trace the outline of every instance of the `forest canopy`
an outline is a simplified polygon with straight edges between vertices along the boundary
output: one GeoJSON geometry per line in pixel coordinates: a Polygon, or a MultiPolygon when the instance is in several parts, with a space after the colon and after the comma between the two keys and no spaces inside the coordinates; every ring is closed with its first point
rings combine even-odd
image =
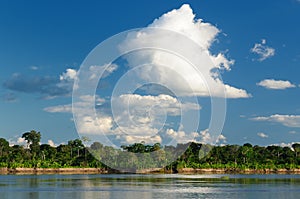
{"type": "Polygon", "coordinates": [[[4,138],[0,138],[0,167],[4,168],[67,168],[72,167],[95,168],[102,168],[109,169],[109,167],[103,163],[109,159],[109,166],[119,165],[119,169],[125,168],[142,169],[151,167],[151,165],[158,165],[170,170],[175,170],[183,168],[210,168],[257,169],[289,169],[300,168],[300,143],[294,143],[292,147],[270,146],[252,146],[249,142],[241,146],[237,145],[214,146],[212,145],[192,142],[184,144],[177,144],[177,146],[162,146],[158,143],[152,145],[148,145],[144,143],[137,143],[130,145],[125,145],[118,149],[95,142],[85,148],[83,142],[85,138],[72,140],[68,141],[67,144],[61,144],[57,147],[53,147],[48,144],[40,144],[41,137],[41,133],[33,130],[22,135],[22,138],[26,139],[27,145],[16,145],[10,146],[9,142],[4,138]],[[166,161],[171,154],[178,153],[178,159],[165,167],[166,161]],[[148,158],[144,158],[143,162],[137,162],[137,158],[139,154],[146,154],[148,158]]]}

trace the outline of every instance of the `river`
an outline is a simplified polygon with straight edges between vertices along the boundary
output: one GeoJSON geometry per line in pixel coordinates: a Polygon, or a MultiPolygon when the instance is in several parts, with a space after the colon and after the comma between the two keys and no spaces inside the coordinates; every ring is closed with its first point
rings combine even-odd
{"type": "Polygon", "coordinates": [[[299,198],[300,192],[300,175],[279,175],[275,174],[263,175],[182,175],[174,174],[158,175],[106,174],[100,175],[0,175],[0,199],[51,199],[55,198],[64,199],[86,199],[90,198],[117,199],[141,199],[160,198],[164,199],[185,198],[213,198],[220,199],[228,198],[232,199],[253,198],[257,199],[266,198],[299,198]]]}

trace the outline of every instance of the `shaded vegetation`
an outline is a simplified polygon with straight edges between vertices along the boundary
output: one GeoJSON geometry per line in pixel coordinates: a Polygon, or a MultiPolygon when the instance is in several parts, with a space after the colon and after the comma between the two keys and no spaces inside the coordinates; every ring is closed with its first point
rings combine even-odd
{"type": "Polygon", "coordinates": [[[23,133],[22,137],[28,142],[26,146],[15,145],[9,147],[9,142],[3,138],[0,138],[0,167],[15,168],[58,168],[79,167],[102,168],[109,169],[106,165],[100,162],[108,163],[112,167],[120,169],[125,168],[140,169],[163,166],[167,165],[167,160],[175,154],[178,159],[164,168],[174,171],[184,168],[200,168],[231,169],[292,169],[296,168],[300,169],[300,143],[293,144],[291,148],[287,147],[273,146],[263,147],[247,143],[242,146],[236,145],[214,146],[206,144],[196,143],[179,144],[176,146],[162,146],[158,143],[153,145],[146,145],[144,142],[121,146],[121,149],[116,149],[110,146],[105,146],[98,142],[94,142],[89,147],[85,147],[81,141],[88,142],[88,138],[77,139],[68,141],[68,143],[53,147],[47,144],[40,144],[41,134],[35,131],[23,133]]]}

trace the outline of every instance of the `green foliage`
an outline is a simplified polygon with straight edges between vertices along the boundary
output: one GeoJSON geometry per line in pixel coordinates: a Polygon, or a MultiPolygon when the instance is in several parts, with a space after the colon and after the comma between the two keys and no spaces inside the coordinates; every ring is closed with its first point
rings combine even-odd
{"type": "Polygon", "coordinates": [[[27,142],[31,151],[32,157],[32,159],[35,159],[38,154],[40,150],[39,147],[40,147],[39,143],[40,143],[41,136],[40,132],[37,132],[33,130],[29,131],[31,132],[27,132],[22,135],[22,139],[23,137],[27,142]]]}
{"type": "MultiPolygon", "coordinates": [[[[16,168],[20,167],[29,168],[55,168],[78,167],[109,168],[100,161],[109,163],[112,167],[117,165],[125,168],[142,169],[157,166],[164,166],[167,160],[177,154],[178,159],[170,165],[165,168],[174,171],[184,168],[201,168],[206,169],[210,168],[221,169],[237,169],[241,170],[248,169],[291,169],[300,168],[300,144],[293,144],[292,149],[288,147],[273,146],[263,147],[247,143],[241,146],[236,145],[214,146],[206,144],[194,143],[179,144],[176,146],[162,146],[158,143],[151,145],[146,145],[144,142],[121,146],[121,149],[116,149],[110,146],[105,146],[98,142],[92,143],[90,147],[85,147],[80,139],[71,140],[66,144],[62,144],[56,147],[45,144],[40,145],[41,133],[33,130],[22,135],[27,142],[27,147],[16,145],[10,147],[7,140],[0,138],[0,168],[16,168]]],[[[89,142],[88,138],[84,137],[82,141],[89,142]]]]}

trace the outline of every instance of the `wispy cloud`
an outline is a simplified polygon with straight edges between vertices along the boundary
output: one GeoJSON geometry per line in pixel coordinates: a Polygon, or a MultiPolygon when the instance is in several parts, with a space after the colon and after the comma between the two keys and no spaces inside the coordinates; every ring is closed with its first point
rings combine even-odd
{"type": "Polygon", "coordinates": [[[264,39],[262,39],[261,43],[255,43],[253,48],[250,49],[251,52],[258,55],[259,56],[258,61],[264,61],[266,59],[271,57],[275,55],[275,49],[270,47],[266,45],[266,40],[264,39]]]}
{"type": "Polygon", "coordinates": [[[30,69],[34,71],[38,70],[39,68],[36,66],[31,66],[30,69]]]}
{"type": "Polygon", "coordinates": [[[262,132],[257,133],[258,136],[262,138],[266,138],[270,137],[266,134],[262,132]]]}
{"type": "Polygon", "coordinates": [[[72,111],[72,105],[70,104],[66,104],[68,105],[60,105],[48,107],[44,108],[44,111],[52,113],[71,113],[72,111]]]}
{"type": "Polygon", "coordinates": [[[297,87],[289,81],[279,80],[270,79],[266,79],[256,84],[259,86],[266,87],[264,88],[278,90],[283,90],[288,88],[292,88],[297,87]]]}
{"type": "MultiPolygon", "coordinates": [[[[105,99],[101,98],[100,97],[96,95],[97,96],[87,95],[83,95],[79,98],[83,101],[75,103],[73,105],[76,105],[76,107],[79,107],[83,109],[84,110],[86,106],[89,106],[89,104],[94,103],[95,103],[96,106],[102,105],[105,101],[105,99]]],[[[43,110],[50,113],[72,113],[72,108],[72,104],[63,104],[64,105],[58,105],[47,107],[46,106],[43,110]]]]}
{"type": "Polygon", "coordinates": [[[297,132],[293,130],[288,132],[290,134],[297,134],[297,132]]]}
{"type": "Polygon", "coordinates": [[[14,93],[8,92],[10,93],[7,93],[0,97],[6,102],[10,102],[8,103],[16,102],[17,101],[17,97],[14,93]]]}
{"type": "Polygon", "coordinates": [[[279,123],[285,126],[290,127],[300,127],[300,115],[285,115],[275,114],[270,116],[264,117],[260,116],[260,117],[251,118],[251,120],[256,121],[265,121],[270,122],[279,123]]]}

